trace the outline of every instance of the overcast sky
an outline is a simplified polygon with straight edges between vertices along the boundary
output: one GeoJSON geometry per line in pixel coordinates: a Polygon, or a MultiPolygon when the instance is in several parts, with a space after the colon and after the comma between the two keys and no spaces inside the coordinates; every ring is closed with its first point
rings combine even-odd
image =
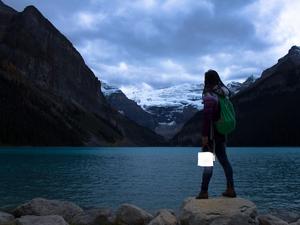
{"type": "Polygon", "coordinates": [[[28,5],[34,5],[64,34],[72,41],[74,45],[83,56],[87,64],[101,80],[120,87],[143,86],[158,88],[185,83],[203,83],[203,73],[208,69],[216,69],[226,83],[233,80],[241,81],[251,75],[260,75],[263,70],[276,63],[279,58],[286,54],[292,45],[300,45],[300,0],[126,0],[6,0],[2,1],[21,12],[28,5]]]}

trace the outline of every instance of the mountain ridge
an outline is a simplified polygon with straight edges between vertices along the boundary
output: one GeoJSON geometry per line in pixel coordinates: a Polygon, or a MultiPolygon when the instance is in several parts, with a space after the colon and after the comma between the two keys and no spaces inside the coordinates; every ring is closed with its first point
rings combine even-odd
{"type": "MultiPolygon", "coordinates": [[[[253,84],[234,95],[231,99],[235,107],[237,119],[237,126],[235,131],[228,136],[228,145],[233,146],[300,146],[300,140],[297,134],[298,127],[300,126],[300,121],[295,119],[300,113],[300,107],[294,102],[299,102],[300,90],[300,63],[298,59],[300,52],[292,55],[290,50],[287,55],[279,59],[275,65],[263,71],[262,75],[253,84]]],[[[182,130],[175,135],[172,140],[172,144],[182,146],[201,146],[201,132],[203,113],[200,111],[186,123],[182,130]]]]}
{"type": "Polygon", "coordinates": [[[151,114],[142,109],[136,102],[128,98],[127,97],[121,90],[115,87],[109,85],[105,83],[102,83],[101,89],[106,99],[110,105],[122,114],[126,116],[140,125],[148,128],[152,130],[154,130],[155,126],[156,126],[156,122],[151,114]]]}
{"type": "MultiPolygon", "coordinates": [[[[203,84],[191,84],[188,83],[182,84],[159,89],[149,89],[145,91],[136,89],[129,93],[130,97],[129,99],[119,88],[106,84],[102,84],[102,90],[107,100],[111,105],[113,107],[119,111],[123,112],[128,117],[141,125],[149,128],[168,139],[172,138],[193,115],[203,108],[201,99],[203,84]]],[[[236,82],[232,82],[226,85],[232,93],[236,93],[255,82],[256,78],[252,75],[247,78],[243,83],[236,82]]]]}
{"type": "Polygon", "coordinates": [[[12,11],[2,3],[0,9],[0,18],[10,15],[9,19],[0,21],[1,32],[0,41],[0,85],[2,92],[0,104],[1,109],[0,124],[0,144],[5,145],[56,145],[123,146],[141,146],[164,145],[164,139],[150,130],[139,125],[120,114],[115,110],[111,108],[100,90],[101,82],[87,66],[82,57],[69,40],[57,29],[33,6],[26,7],[22,12],[12,11]]]}

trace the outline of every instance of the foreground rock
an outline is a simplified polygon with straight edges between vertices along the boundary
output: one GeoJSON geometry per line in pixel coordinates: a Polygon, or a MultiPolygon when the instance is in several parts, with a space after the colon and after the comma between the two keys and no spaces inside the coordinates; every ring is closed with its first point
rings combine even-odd
{"type": "Polygon", "coordinates": [[[153,216],[144,210],[134,205],[130,204],[122,204],[118,209],[116,212],[116,216],[115,223],[119,225],[143,225],[148,224],[153,217],[153,216]]]}
{"type": "Polygon", "coordinates": [[[82,225],[108,225],[113,224],[113,220],[114,220],[111,210],[106,208],[101,208],[99,209],[94,209],[86,210],[83,212],[73,217],[71,224],[82,225]]]}
{"type": "Polygon", "coordinates": [[[286,209],[273,209],[268,213],[275,216],[287,222],[288,223],[293,223],[297,222],[300,218],[300,216],[299,212],[293,211],[286,209]]]}
{"type": "Polygon", "coordinates": [[[187,198],[184,202],[181,208],[179,218],[182,225],[241,225],[257,225],[258,223],[256,220],[257,211],[254,203],[250,201],[240,198],[221,198],[208,199],[204,199],[198,200],[194,198],[187,198]]]}
{"type": "Polygon", "coordinates": [[[193,197],[185,199],[179,211],[179,214],[175,214],[173,210],[167,209],[161,209],[156,212],[154,216],[142,209],[134,205],[125,203],[119,206],[115,213],[109,208],[99,208],[83,210],[78,206],[71,202],[55,200],[49,200],[41,198],[36,198],[16,208],[13,212],[14,216],[4,212],[0,212],[0,225],[93,225],[300,225],[300,220],[299,215],[296,211],[292,212],[283,211],[279,214],[275,214],[271,213],[263,215],[257,215],[256,205],[251,201],[241,198],[229,198],[221,197],[209,199],[204,199],[198,200],[193,197]]]}
{"type": "Polygon", "coordinates": [[[74,216],[83,212],[83,211],[80,207],[75,204],[71,202],[55,200],[49,200],[41,198],[35,198],[29,202],[22,205],[21,205],[14,210],[14,215],[17,217],[28,215],[43,216],[54,215],[58,215],[63,217],[66,221],[70,222],[74,216]]]}
{"type": "Polygon", "coordinates": [[[300,219],[295,222],[288,224],[291,225],[300,225],[300,219]]]}
{"type": "Polygon", "coordinates": [[[3,212],[0,212],[0,225],[8,225],[13,223],[14,219],[15,219],[13,215],[3,212]]]}
{"type": "Polygon", "coordinates": [[[24,216],[16,220],[16,225],[68,225],[64,219],[60,216],[55,215],[52,215],[48,216],[24,216]]]}
{"type": "Polygon", "coordinates": [[[159,210],[154,219],[152,219],[148,225],[175,225],[179,224],[175,215],[174,212],[171,211],[166,209],[162,209],[160,210],[159,210]]]}
{"type": "Polygon", "coordinates": [[[261,215],[257,217],[260,225],[288,225],[288,223],[275,216],[268,214],[264,215],[261,215]]]}

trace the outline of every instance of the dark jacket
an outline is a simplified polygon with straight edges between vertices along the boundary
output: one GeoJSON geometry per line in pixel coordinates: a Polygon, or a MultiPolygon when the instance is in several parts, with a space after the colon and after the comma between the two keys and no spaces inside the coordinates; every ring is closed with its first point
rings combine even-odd
{"type": "Polygon", "coordinates": [[[219,104],[218,95],[229,96],[230,92],[229,91],[226,87],[217,86],[213,89],[204,91],[202,99],[203,99],[204,108],[203,111],[203,121],[202,132],[202,136],[206,136],[209,137],[209,140],[222,141],[226,141],[226,137],[218,132],[215,127],[215,123],[220,117],[220,108],[219,104]]]}

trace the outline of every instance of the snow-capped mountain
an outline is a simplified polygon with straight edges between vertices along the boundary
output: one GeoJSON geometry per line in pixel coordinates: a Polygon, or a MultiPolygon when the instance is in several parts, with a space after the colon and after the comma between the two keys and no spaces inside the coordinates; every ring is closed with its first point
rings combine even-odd
{"type": "MultiPolygon", "coordinates": [[[[235,131],[229,135],[228,144],[230,146],[300,146],[299,134],[300,120],[298,119],[300,112],[300,107],[298,103],[300,99],[300,47],[294,45],[285,56],[279,59],[275,65],[263,71],[259,78],[251,77],[243,83],[246,88],[240,90],[240,92],[231,98],[237,112],[236,117],[238,124],[235,131]],[[246,87],[249,83],[251,85],[246,87]]],[[[185,124],[183,128],[179,133],[175,135],[171,142],[175,145],[184,146],[201,146],[201,128],[203,124],[203,113],[199,112],[185,124]]]]}
{"type": "Polygon", "coordinates": [[[193,107],[199,110],[202,109],[201,97],[203,88],[203,84],[181,84],[178,85],[160,89],[151,89],[153,88],[145,89],[139,89],[135,88],[129,89],[122,89],[126,96],[136,102],[145,110],[152,113],[151,108],[154,107],[172,107],[178,111],[182,111],[188,105],[193,107]]]}
{"type": "Polygon", "coordinates": [[[203,84],[183,84],[160,89],[154,89],[150,88],[144,89],[123,89],[123,91],[128,97],[136,102],[146,111],[153,115],[153,116],[157,122],[157,127],[155,128],[155,132],[164,136],[167,138],[171,138],[176,132],[180,130],[185,122],[189,119],[198,111],[203,108],[201,97],[203,88],[203,84]]]}
{"type": "Polygon", "coordinates": [[[110,85],[106,84],[108,83],[102,82],[101,83],[101,90],[104,95],[105,96],[109,96],[116,93],[122,93],[122,91],[118,88],[114,86],[110,85]]]}
{"type": "Polygon", "coordinates": [[[259,78],[253,75],[250,76],[242,83],[234,81],[230,82],[226,85],[230,90],[233,94],[235,94],[244,89],[248,87],[256,81],[259,78]]]}
{"type": "MultiPolygon", "coordinates": [[[[102,85],[102,91],[109,103],[120,112],[124,114],[131,119],[142,125],[146,126],[152,129],[157,133],[162,135],[167,138],[170,138],[182,128],[183,124],[187,122],[194,114],[203,108],[202,99],[201,101],[204,84],[182,84],[160,89],[154,89],[148,86],[140,88],[133,87],[120,89],[116,87],[107,84],[103,82],[102,85]]],[[[257,79],[253,76],[249,76],[244,83],[235,82],[231,82],[226,85],[234,94],[247,87],[257,79]]]]}
{"type": "Polygon", "coordinates": [[[259,77],[260,76],[256,76],[252,75],[248,77],[242,84],[243,84],[243,88],[245,88],[249,86],[255,82],[259,77]]]}
{"type": "Polygon", "coordinates": [[[242,83],[234,81],[231,82],[226,85],[230,90],[233,94],[238,93],[242,86],[242,83]]]}
{"type": "Polygon", "coordinates": [[[145,111],[134,101],[130,99],[128,99],[126,95],[119,89],[118,88],[108,84],[102,81],[101,90],[105,97],[107,101],[111,106],[113,108],[120,112],[122,114],[126,116],[130,119],[134,121],[138,124],[153,130],[155,129],[157,123],[156,122],[151,114],[145,111]]]}
{"type": "Polygon", "coordinates": [[[146,126],[152,129],[157,133],[162,135],[170,139],[182,126],[185,122],[195,114],[198,110],[202,109],[201,96],[203,88],[203,85],[197,84],[186,84],[178,85],[162,89],[154,89],[150,88],[144,89],[120,89],[106,83],[102,82],[101,90],[109,103],[117,110],[136,122],[141,125],[146,126]]]}
{"type": "MultiPolygon", "coordinates": [[[[153,88],[142,89],[132,88],[128,89],[124,88],[122,90],[128,98],[134,100],[139,105],[146,111],[153,113],[151,109],[154,107],[170,107],[174,109],[179,112],[183,112],[184,108],[188,106],[193,107],[198,110],[202,110],[203,106],[201,98],[204,85],[202,84],[187,84],[182,84],[160,89],[151,89],[153,88]]],[[[242,83],[234,81],[227,84],[227,86],[234,94],[254,83],[257,77],[251,75],[242,83]]]]}

